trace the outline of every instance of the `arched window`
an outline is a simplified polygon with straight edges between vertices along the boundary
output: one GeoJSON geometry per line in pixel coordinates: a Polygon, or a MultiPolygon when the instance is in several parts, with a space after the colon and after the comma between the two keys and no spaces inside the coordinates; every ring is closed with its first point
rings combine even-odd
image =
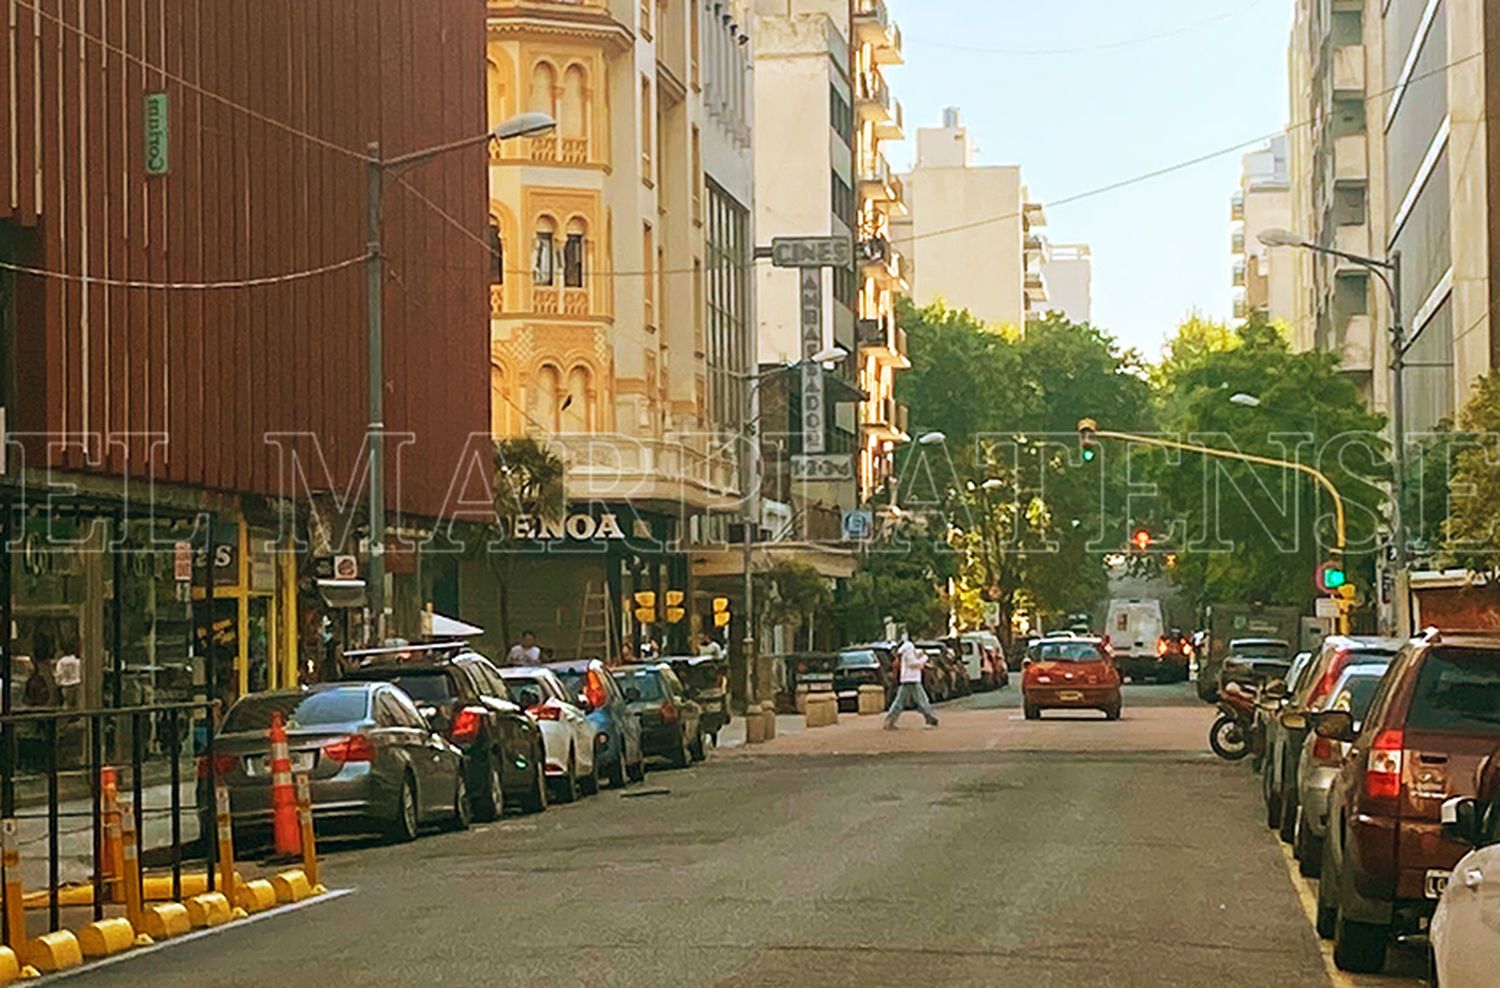
{"type": "Polygon", "coordinates": [[[555,70],[549,62],[538,62],[533,69],[531,84],[528,97],[528,110],[534,112],[544,112],[556,116],[557,111],[555,100],[557,79],[555,70]]]}
{"type": "Polygon", "coordinates": [[[561,420],[561,408],[564,398],[560,373],[555,365],[545,364],[538,369],[536,376],[536,390],[533,404],[532,417],[538,425],[550,433],[560,432],[561,420]]]}
{"type": "Polygon", "coordinates": [[[499,218],[492,215],[489,222],[488,243],[490,251],[490,284],[504,284],[505,279],[504,246],[503,236],[499,218]]]}
{"type": "Polygon", "coordinates": [[[552,219],[544,216],[538,219],[533,262],[533,284],[539,286],[552,286],[555,282],[556,225],[552,219]]]}
{"type": "Polygon", "coordinates": [[[586,367],[577,366],[568,375],[566,392],[560,407],[561,421],[561,431],[569,433],[591,432],[593,420],[592,375],[586,367]]]}
{"type": "Polygon", "coordinates": [[[575,218],[569,222],[563,251],[564,287],[579,288],[584,287],[586,260],[586,224],[580,219],[575,218]]]}
{"type": "Polygon", "coordinates": [[[491,128],[511,115],[511,87],[513,83],[510,77],[510,64],[508,60],[491,56],[487,61],[488,114],[491,128]]]}
{"type": "Polygon", "coordinates": [[[569,66],[564,76],[563,88],[559,123],[561,136],[566,139],[587,139],[589,135],[589,126],[587,116],[587,72],[583,66],[576,64],[569,66]]]}

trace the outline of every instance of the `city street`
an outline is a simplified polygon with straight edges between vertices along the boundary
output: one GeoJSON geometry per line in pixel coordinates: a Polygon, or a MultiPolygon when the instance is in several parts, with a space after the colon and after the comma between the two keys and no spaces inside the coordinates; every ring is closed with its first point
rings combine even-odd
{"type": "MultiPolygon", "coordinates": [[[[1209,755],[1203,742],[1212,709],[1192,700],[1187,686],[1129,687],[1122,721],[1049,715],[1037,724],[1021,720],[1015,688],[943,706],[943,726],[930,731],[910,712],[897,733],[881,732],[877,718],[844,716],[837,727],[784,735],[767,745],[718,751],[689,771],[652,771],[645,786],[400,847],[360,844],[331,849],[325,864],[329,885],[353,893],[291,914],[128,959],[80,979],[90,985],[255,985],[317,981],[367,985],[449,983],[525,985],[905,985],[921,983],[1120,986],[1413,985],[1415,977],[1331,980],[1284,854],[1263,824],[1253,775],[1209,755]]],[[[1417,957],[1400,954],[1392,968],[1418,973],[1417,957]]]]}

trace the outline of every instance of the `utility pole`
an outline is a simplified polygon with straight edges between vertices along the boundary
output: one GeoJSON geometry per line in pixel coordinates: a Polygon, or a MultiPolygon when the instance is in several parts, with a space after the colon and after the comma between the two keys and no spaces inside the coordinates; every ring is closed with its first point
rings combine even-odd
{"type": "Polygon", "coordinates": [[[367,147],[367,281],[368,407],[367,439],[370,443],[369,460],[369,562],[367,578],[369,619],[366,625],[366,645],[377,648],[386,638],[385,603],[385,535],[383,381],[383,311],[381,238],[382,204],[385,165],[381,160],[380,145],[373,141],[367,147]]]}

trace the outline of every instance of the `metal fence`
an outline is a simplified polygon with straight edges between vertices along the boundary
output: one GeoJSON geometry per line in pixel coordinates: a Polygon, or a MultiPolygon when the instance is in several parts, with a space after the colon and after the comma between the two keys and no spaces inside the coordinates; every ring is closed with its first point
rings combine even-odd
{"type": "Polygon", "coordinates": [[[0,815],[3,819],[5,940],[10,947],[18,926],[23,932],[25,910],[47,909],[48,930],[61,929],[63,909],[90,909],[95,920],[104,918],[106,903],[123,901],[127,890],[147,899],[145,867],[170,870],[155,880],[178,901],[182,900],[186,865],[202,861],[203,873],[191,873],[192,885],[215,890],[214,798],[199,786],[197,764],[213,765],[212,745],[220,710],[217,701],[199,701],[104,709],[27,711],[0,715],[0,815]],[[136,835],[142,868],[121,868],[118,834],[122,826],[136,835]],[[120,765],[106,759],[106,750],[122,753],[120,765]],[[137,888],[126,890],[126,875],[133,875],[137,888]],[[34,849],[46,844],[45,863],[34,849]]]}

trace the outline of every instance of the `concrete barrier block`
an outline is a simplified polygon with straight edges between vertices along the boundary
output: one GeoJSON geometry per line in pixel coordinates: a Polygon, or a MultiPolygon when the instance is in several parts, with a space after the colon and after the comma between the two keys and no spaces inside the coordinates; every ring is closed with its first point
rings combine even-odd
{"type": "Polygon", "coordinates": [[[837,697],[831,693],[810,693],[805,719],[805,723],[808,728],[817,728],[836,725],[838,720],[837,697]]]}
{"type": "Polygon", "coordinates": [[[762,704],[762,716],[764,723],[764,733],[766,742],[772,740],[776,737],[776,712],[774,703],[770,702],[766,702],[762,704]]]}
{"type": "Polygon", "coordinates": [[[300,869],[292,869],[275,875],[269,880],[279,903],[294,903],[310,897],[312,893],[312,887],[304,871],[300,869]]]}
{"type": "Polygon", "coordinates": [[[236,904],[250,914],[264,911],[276,905],[277,901],[276,891],[269,881],[261,879],[244,882],[238,890],[236,904]]]}
{"type": "Polygon", "coordinates": [[[225,894],[216,891],[200,893],[189,898],[183,903],[188,912],[191,925],[195,928],[218,926],[229,921],[232,917],[232,908],[228,898],[225,894]]]}
{"type": "Polygon", "coordinates": [[[0,947],[0,985],[7,985],[19,979],[22,973],[20,961],[15,952],[8,947],[0,947]]]}
{"type": "Polygon", "coordinates": [[[160,940],[189,933],[192,927],[187,908],[180,903],[169,902],[149,904],[143,910],[141,931],[154,940],[160,940]]]}
{"type": "Polygon", "coordinates": [[[796,713],[805,715],[809,690],[808,684],[797,684],[794,699],[794,706],[796,713]]]}
{"type": "Polygon", "coordinates": [[[83,956],[89,958],[107,957],[135,946],[135,930],[125,917],[114,917],[91,922],[78,931],[77,938],[83,956]]]}
{"type": "Polygon", "coordinates": [[[745,716],[746,744],[757,744],[762,743],[766,740],[764,719],[755,707],[751,706],[747,708],[745,716]]]}
{"type": "Polygon", "coordinates": [[[83,957],[78,938],[70,931],[54,931],[42,935],[28,942],[26,949],[26,962],[44,974],[53,973],[81,965],[83,961],[83,957]]]}
{"type": "Polygon", "coordinates": [[[859,688],[857,711],[859,715],[873,715],[883,713],[885,709],[884,696],[884,690],[881,686],[865,685],[859,688]]]}

